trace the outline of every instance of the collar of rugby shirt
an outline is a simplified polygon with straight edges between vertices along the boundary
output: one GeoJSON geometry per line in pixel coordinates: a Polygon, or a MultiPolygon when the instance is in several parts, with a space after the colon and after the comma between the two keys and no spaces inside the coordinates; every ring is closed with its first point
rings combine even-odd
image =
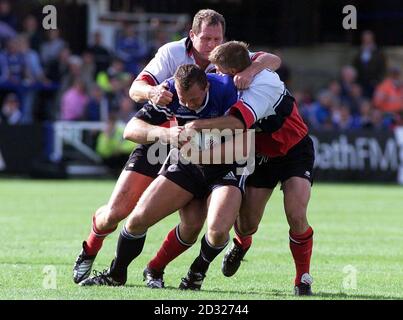
{"type": "Polygon", "coordinates": [[[195,113],[199,113],[207,106],[209,99],[209,91],[208,91],[204,100],[204,103],[203,104],[199,109],[195,110],[195,113]]]}

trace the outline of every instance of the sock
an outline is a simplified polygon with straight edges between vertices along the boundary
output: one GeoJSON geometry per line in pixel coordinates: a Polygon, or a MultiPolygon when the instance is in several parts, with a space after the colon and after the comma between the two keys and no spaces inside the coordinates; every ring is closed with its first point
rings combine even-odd
{"type": "Polygon", "coordinates": [[[218,247],[214,247],[209,243],[207,239],[207,235],[204,235],[202,239],[201,240],[201,249],[198,257],[195,259],[190,268],[193,272],[201,273],[205,274],[207,271],[211,262],[215,259],[218,254],[221,253],[228,243],[228,241],[222,246],[218,247]]]}
{"type": "Polygon", "coordinates": [[[157,253],[152,260],[148,263],[148,267],[158,272],[162,272],[169,263],[193,245],[193,243],[191,244],[186,243],[180,238],[179,229],[179,225],[178,225],[168,233],[161,247],[157,253]]]}
{"type": "Polygon", "coordinates": [[[235,235],[235,239],[242,248],[242,249],[247,250],[248,250],[252,243],[252,236],[256,231],[248,235],[243,235],[241,234],[237,225],[237,222],[235,222],[234,227],[235,235]]]}
{"type": "Polygon", "coordinates": [[[142,252],[145,243],[146,233],[139,235],[133,235],[127,232],[126,228],[124,227],[119,236],[116,252],[116,256],[110,270],[111,275],[120,280],[122,277],[126,277],[128,265],[142,252]]]}
{"type": "Polygon", "coordinates": [[[302,234],[294,234],[290,231],[289,236],[290,234],[290,248],[295,264],[296,268],[296,272],[295,285],[301,284],[301,278],[304,273],[309,273],[310,267],[310,261],[312,252],[313,244],[313,230],[310,226],[307,231],[302,234]]]}
{"type": "Polygon", "coordinates": [[[85,254],[92,256],[97,255],[103,244],[103,242],[107,235],[108,235],[113,232],[116,228],[117,227],[104,231],[99,231],[96,227],[96,216],[94,215],[92,219],[92,228],[87,240],[84,243],[85,254]]]}

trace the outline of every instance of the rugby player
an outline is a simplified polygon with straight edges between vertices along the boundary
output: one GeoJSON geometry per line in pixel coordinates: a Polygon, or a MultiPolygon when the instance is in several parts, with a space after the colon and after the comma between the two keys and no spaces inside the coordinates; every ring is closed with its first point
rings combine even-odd
{"type": "MultiPolygon", "coordinates": [[[[166,44],[160,48],[155,56],[133,82],[129,94],[137,102],[151,101],[153,104],[162,106],[172,102],[172,94],[166,87],[164,80],[171,78],[179,65],[184,64],[195,63],[206,72],[213,72],[216,68],[208,61],[208,55],[215,47],[223,42],[225,30],[225,21],[222,15],[210,9],[205,9],[199,11],[194,17],[192,27],[187,38],[166,44]]],[[[157,176],[162,165],[150,165],[146,157],[149,146],[140,144],[132,153],[116,184],[108,203],[98,209],[92,219],[92,227],[87,240],[83,242],[82,249],[75,262],[73,269],[73,279],[75,283],[79,283],[90,275],[95,258],[102,246],[104,239],[116,229],[119,222],[126,218],[133,209],[144,191],[157,176]]],[[[150,264],[154,266],[157,273],[153,279],[152,269],[145,270],[147,282],[152,284],[154,278],[160,282],[162,269],[176,256],[185,251],[194,240],[194,230],[198,228],[200,214],[205,214],[202,204],[195,200],[194,204],[190,202],[183,210],[194,211],[195,220],[191,215],[185,215],[191,220],[187,221],[182,220],[167,236],[160,250],[150,264]]],[[[252,64],[234,77],[234,81],[238,88],[246,88],[255,74],[266,68],[276,70],[282,62],[277,56],[262,52],[252,54],[252,64]]],[[[147,132],[144,128],[148,122],[139,119],[135,119],[130,122],[125,131],[125,138],[139,142],[147,136],[147,132]]],[[[168,122],[161,125],[159,130],[160,142],[165,143],[176,139],[179,131],[168,122]]]]}
{"type": "MultiPolygon", "coordinates": [[[[201,284],[210,263],[227,245],[229,238],[229,231],[234,223],[240,207],[245,177],[236,175],[236,168],[234,164],[224,164],[196,165],[186,162],[181,156],[178,149],[172,149],[159,175],[143,193],[133,211],[129,216],[119,237],[116,253],[110,268],[80,282],[82,286],[104,285],[113,286],[125,285],[127,278],[127,270],[130,263],[142,252],[148,228],[167,216],[186,206],[193,198],[205,200],[208,196],[209,205],[207,215],[208,231],[202,239],[200,255],[193,265],[187,276],[182,282],[180,287],[184,289],[200,289],[201,284]]],[[[172,94],[172,101],[165,107],[146,104],[136,117],[140,118],[147,117],[159,120],[159,124],[175,116],[181,124],[193,119],[206,118],[222,116],[233,106],[237,104],[237,90],[230,76],[211,74],[207,75],[195,65],[183,65],[178,68],[173,79],[169,80],[166,86],[172,94]]]]}
{"type": "MultiPolygon", "coordinates": [[[[314,161],[314,150],[312,141],[308,134],[308,129],[298,112],[297,104],[283,83],[275,72],[268,70],[263,70],[255,76],[248,89],[239,91],[239,99],[244,103],[239,103],[229,110],[229,115],[219,118],[204,120],[198,120],[188,123],[186,127],[198,130],[213,128],[256,128],[256,153],[255,170],[246,180],[246,192],[242,202],[240,213],[234,226],[236,235],[233,241],[233,245],[223,258],[222,271],[224,275],[230,277],[236,273],[242,260],[252,243],[252,236],[257,230],[266,205],[277,183],[281,181],[281,186],[284,196],[284,207],[288,223],[290,227],[289,233],[290,249],[296,266],[296,276],[294,282],[294,291],[296,295],[312,295],[311,286],[313,280],[310,274],[310,262],[313,244],[313,230],[307,220],[307,209],[313,180],[312,173],[314,161]]],[[[210,55],[210,61],[216,65],[217,71],[234,76],[249,66],[251,62],[247,49],[247,45],[241,42],[231,41],[215,48],[210,55]]]]}

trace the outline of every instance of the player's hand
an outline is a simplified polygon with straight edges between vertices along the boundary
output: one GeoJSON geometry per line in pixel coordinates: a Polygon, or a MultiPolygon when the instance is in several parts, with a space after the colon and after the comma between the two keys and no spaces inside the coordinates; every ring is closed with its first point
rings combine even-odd
{"type": "Polygon", "coordinates": [[[199,131],[200,129],[199,122],[198,120],[194,120],[194,121],[187,122],[184,126],[184,128],[190,130],[199,131]]]}
{"type": "Polygon", "coordinates": [[[180,135],[184,128],[181,126],[173,126],[175,127],[166,128],[164,132],[160,137],[160,141],[163,143],[170,144],[174,146],[175,147],[179,147],[179,139],[180,135]]]}
{"type": "Polygon", "coordinates": [[[152,88],[149,94],[149,99],[153,104],[157,105],[164,106],[168,104],[172,101],[173,95],[168,89],[166,82],[156,86],[152,88]]]}
{"type": "Polygon", "coordinates": [[[181,126],[177,126],[179,127],[174,127],[167,129],[167,137],[169,138],[164,138],[163,141],[165,140],[166,142],[179,149],[183,147],[183,146],[191,141],[191,140],[197,133],[196,131],[191,129],[187,129],[181,126]]]}
{"type": "Polygon", "coordinates": [[[177,148],[180,148],[191,140],[194,135],[198,133],[197,132],[191,129],[186,129],[182,126],[177,126],[169,128],[166,129],[164,134],[160,136],[160,140],[164,143],[168,143],[177,148]]]}
{"type": "Polygon", "coordinates": [[[243,71],[236,74],[233,79],[234,83],[238,90],[242,90],[247,89],[250,85],[254,77],[253,74],[246,69],[246,70],[243,71]]]}

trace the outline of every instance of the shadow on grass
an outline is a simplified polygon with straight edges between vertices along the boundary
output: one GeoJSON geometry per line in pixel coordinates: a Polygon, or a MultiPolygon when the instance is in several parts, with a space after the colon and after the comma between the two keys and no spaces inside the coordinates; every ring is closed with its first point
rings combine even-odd
{"type": "MultiPolygon", "coordinates": [[[[203,293],[218,293],[227,294],[248,295],[257,295],[256,300],[268,300],[262,297],[268,296],[281,297],[287,299],[296,297],[293,294],[288,292],[277,290],[273,290],[269,291],[263,290],[260,291],[252,290],[239,291],[235,290],[221,290],[217,289],[211,290],[206,290],[202,289],[201,291],[192,291],[196,294],[203,293]]],[[[335,293],[323,292],[319,291],[314,293],[313,297],[306,297],[306,299],[315,298],[328,298],[338,300],[353,299],[364,300],[362,299],[375,300],[403,300],[403,297],[386,296],[378,295],[352,294],[342,293],[344,292],[335,293]]],[[[184,292],[176,287],[170,286],[166,286],[164,290],[171,290],[175,291],[184,292]]],[[[126,285],[126,287],[133,288],[138,288],[147,289],[147,286],[135,285],[126,285]]],[[[303,300],[305,297],[299,297],[303,300]]],[[[158,289],[149,289],[152,290],[160,290],[158,289]]]]}
{"type": "Polygon", "coordinates": [[[314,294],[316,297],[320,297],[338,299],[344,299],[348,298],[357,299],[361,299],[382,300],[402,300],[403,298],[401,297],[388,296],[376,295],[355,294],[349,294],[341,292],[337,293],[319,292],[318,292],[314,294]]]}

